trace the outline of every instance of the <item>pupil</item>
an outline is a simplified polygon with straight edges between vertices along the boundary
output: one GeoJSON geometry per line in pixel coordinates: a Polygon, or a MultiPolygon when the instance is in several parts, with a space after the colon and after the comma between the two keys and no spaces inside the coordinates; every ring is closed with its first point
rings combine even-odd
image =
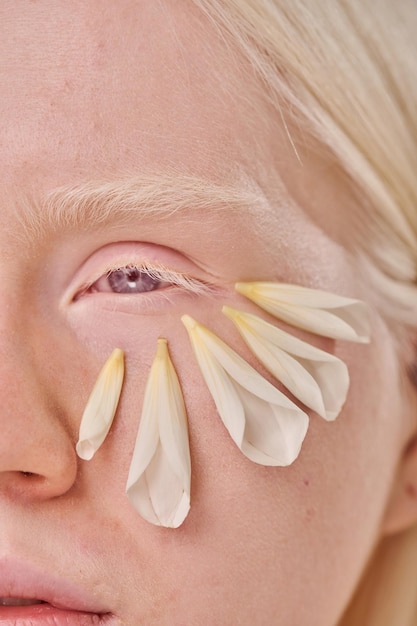
{"type": "Polygon", "coordinates": [[[159,283],[158,279],[154,279],[146,273],[137,268],[127,267],[111,272],[107,279],[112,290],[117,293],[139,293],[151,291],[159,287],[159,283]]]}

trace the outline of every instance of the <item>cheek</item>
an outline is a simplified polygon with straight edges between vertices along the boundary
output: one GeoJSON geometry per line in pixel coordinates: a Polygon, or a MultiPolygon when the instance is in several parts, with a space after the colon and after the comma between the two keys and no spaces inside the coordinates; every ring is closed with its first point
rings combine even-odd
{"type": "MultiPolygon", "coordinates": [[[[266,468],[249,462],[235,447],[218,416],[194,360],[180,317],[186,311],[211,327],[233,344],[237,336],[226,330],[220,313],[214,315],[214,307],[202,315],[191,306],[186,310],[163,316],[120,316],[119,321],[104,312],[96,323],[73,320],[73,327],[79,339],[91,349],[108,352],[117,345],[126,351],[128,364],[119,415],[100,457],[85,479],[92,485],[108,477],[109,488],[100,503],[107,519],[116,519],[122,530],[120,537],[121,553],[131,551],[132,558],[123,561],[123,568],[131,568],[131,578],[141,584],[141,575],[135,564],[144,553],[162,603],[175,601],[175,611],[189,617],[191,623],[222,623],[226,614],[240,616],[248,623],[259,623],[259,606],[263,606],[262,623],[273,623],[278,611],[284,623],[308,623],[315,626],[311,616],[317,614],[317,626],[334,624],[359,578],[375,540],[401,445],[401,428],[396,364],[390,342],[380,328],[371,346],[341,345],[339,356],[348,363],[351,376],[351,389],[344,411],[333,424],[313,415],[299,459],[288,468],[266,468]],[[192,467],[192,509],[183,526],[169,536],[144,521],[128,506],[124,489],[140,415],[145,383],[154,356],[157,337],[166,335],[183,388],[189,420],[192,467]],[[141,537],[132,545],[131,537],[141,537]]],[[[120,590],[123,601],[130,606],[134,601],[127,591],[120,590]]]]}
{"type": "MultiPolygon", "coordinates": [[[[317,615],[317,625],[333,624],[350,596],[361,574],[376,540],[402,443],[403,429],[397,367],[391,343],[382,331],[376,335],[372,346],[345,346],[343,356],[350,365],[352,383],[349,399],[341,416],[333,423],[328,423],[314,415],[300,456],[292,466],[280,469],[264,468],[252,464],[242,457],[215,423],[218,419],[214,412],[204,415],[194,448],[201,465],[196,472],[195,516],[204,521],[202,540],[209,556],[206,566],[219,586],[226,581],[226,589],[223,593],[238,604],[248,598],[267,596],[284,618],[282,623],[295,623],[293,611],[302,596],[305,609],[299,607],[298,623],[313,623],[310,615],[317,615]]],[[[199,410],[196,402],[193,411],[199,410]]]]}
{"type": "Polygon", "coordinates": [[[185,606],[190,593],[196,598],[216,593],[226,605],[233,605],[236,616],[244,603],[246,619],[259,620],[258,606],[271,607],[271,615],[264,615],[262,623],[273,623],[278,610],[283,623],[334,624],[356,585],[375,542],[401,444],[401,430],[394,355],[387,348],[349,348],[345,354],[351,365],[352,379],[351,393],[343,414],[333,425],[314,416],[299,459],[290,468],[276,469],[260,467],[249,462],[238,452],[224,432],[214,411],[209,408],[210,400],[196,396],[190,404],[190,415],[199,415],[198,426],[193,425],[193,508],[188,527],[192,540],[178,553],[171,553],[171,567],[179,568],[177,594],[185,606]],[[312,615],[320,616],[312,623],[312,615]]]}

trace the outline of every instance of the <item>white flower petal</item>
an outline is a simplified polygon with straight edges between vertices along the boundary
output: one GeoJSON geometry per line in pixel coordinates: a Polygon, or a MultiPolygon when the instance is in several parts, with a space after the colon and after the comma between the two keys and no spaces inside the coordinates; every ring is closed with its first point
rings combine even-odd
{"type": "Polygon", "coordinates": [[[187,315],[183,315],[182,320],[187,330],[202,374],[215,403],[218,412],[233,440],[245,456],[257,463],[270,466],[285,466],[290,464],[297,458],[308,427],[308,416],[255,370],[243,359],[213,333],[187,315]]]}
{"type": "Polygon", "coordinates": [[[79,457],[85,460],[91,460],[95,453],[103,443],[109,431],[115,415],[120,396],[124,375],[124,352],[117,347],[108,359],[100,372],[83,414],[79,431],[79,439],[76,445],[76,451],[79,457]]]}
{"type": "Polygon", "coordinates": [[[260,307],[276,317],[292,325],[326,337],[364,343],[369,342],[370,332],[368,309],[364,302],[318,290],[289,284],[269,282],[242,282],[235,285],[236,291],[250,299],[260,307]]]}
{"type": "Polygon", "coordinates": [[[335,356],[319,349],[291,335],[256,316],[224,306],[223,313],[233,321],[246,343],[266,369],[290,391],[299,400],[327,420],[332,420],[336,418],[345,402],[349,386],[349,376],[346,364],[335,356]]]}
{"type": "Polygon", "coordinates": [[[126,491],[132,504],[142,517],[155,525],[176,528],[182,524],[190,509],[190,497],[191,467],[186,413],[180,385],[174,368],[169,356],[166,339],[159,339],[155,358],[150,371],[145,391],[142,414],[127,482],[126,491]]]}

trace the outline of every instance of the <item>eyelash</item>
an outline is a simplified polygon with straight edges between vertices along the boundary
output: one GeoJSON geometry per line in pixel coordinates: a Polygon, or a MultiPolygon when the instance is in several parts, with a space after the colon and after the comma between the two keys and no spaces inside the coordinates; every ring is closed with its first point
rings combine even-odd
{"type": "MultiPolygon", "coordinates": [[[[102,278],[111,276],[112,273],[122,270],[135,270],[150,277],[154,280],[158,280],[162,283],[168,283],[172,286],[180,287],[184,289],[189,293],[197,295],[205,295],[213,293],[213,288],[206,283],[197,279],[191,278],[180,272],[173,271],[168,268],[161,265],[150,264],[149,262],[143,262],[139,264],[133,263],[126,263],[111,267],[92,280],[82,286],[74,298],[76,300],[89,293],[100,293],[99,291],[95,292],[91,291],[96,283],[102,278]]],[[[132,295],[108,291],[107,295],[123,296],[132,295]]],[[[135,294],[142,297],[151,293],[144,291],[145,292],[135,294]]]]}

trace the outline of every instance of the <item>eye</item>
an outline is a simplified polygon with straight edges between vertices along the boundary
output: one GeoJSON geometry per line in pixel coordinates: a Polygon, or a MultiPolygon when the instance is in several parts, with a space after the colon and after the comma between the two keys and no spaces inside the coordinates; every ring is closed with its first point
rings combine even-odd
{"type": "Polygon", "coordinates": [[[209,285],[202,281],[191,277],[184,273],[172,270],[166,267],[147,262],[137,263],[126,262],[128,263],[102,269],[101,275],[94,277],[83,285],[74,295],[72,300],[77,301],[88,295],[102,294],[112,297],[135,296],[139,298],[143,294],[155,291],[170,291],[176,288],[183,292],[195,294],[206,294],[211,293],[212,289],[209,285]]]}
{"type": "Polygon", "coordinates": [[[98,311],[114,314],[121,313],[137,315],[161,313],[201,297],[217,297],[224,287],[218,284],[218,280],[187,256],[174,249],[146,242],[114,242],[97,249],[83,261],[70,282],[62,297],[61,306],[65,307],[70,306],[72,311],[90,313],[94,310],[96,315],[98,311]]]}
{"type": "Polygon", "coordinates": [[[101,292],[104,293],[127,294],[139,294],[169,287],[171,283],[165,280],[159,275],[155,275],[155,271],[152,273],[147,269],[129,265],[118,269],[110,270],[97,280],[84,292],[95,293],[101,292]]]}

